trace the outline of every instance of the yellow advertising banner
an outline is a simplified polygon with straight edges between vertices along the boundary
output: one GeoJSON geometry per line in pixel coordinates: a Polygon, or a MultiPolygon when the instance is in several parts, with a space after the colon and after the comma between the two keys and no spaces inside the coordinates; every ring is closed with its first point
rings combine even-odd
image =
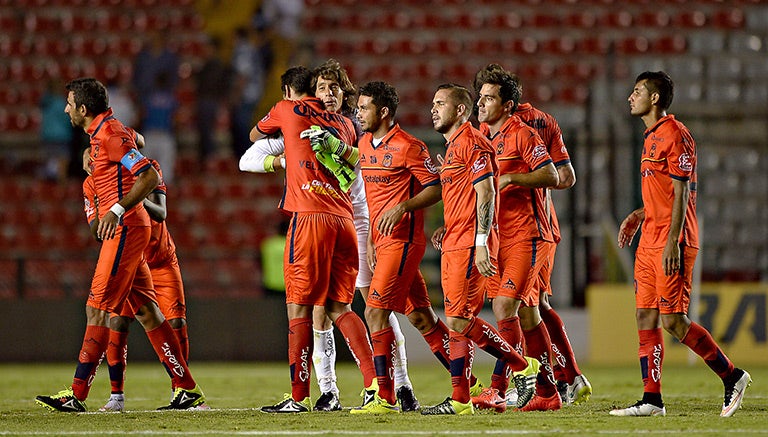
{"type": "MultiPolygon", "coordinates": [[[[768,364],[768,322],[766,315],[768,296],[768,283],[703,283],[698,293],[698,301],[690,310],[697,310],[699,324],[708,329],[725,354],[736,364],[768,364]]],[[[637,362],[638,339],[635,318],[634,290],[631,285],[615,284],[591,285],[587,291],[587,306],[589,317],[589,362],[593,364],[624,364],[637,362]]],[[[683,364],[700,358],[693,356],[689,349],[665,332],[665,362],[683,364]]]]}

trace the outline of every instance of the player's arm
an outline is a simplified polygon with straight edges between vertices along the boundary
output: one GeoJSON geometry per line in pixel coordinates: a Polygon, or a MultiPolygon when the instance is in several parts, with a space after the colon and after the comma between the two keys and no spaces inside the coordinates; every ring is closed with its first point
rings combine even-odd
{"type": "Polygon", "coordinates": [[[383,213],[377,224],[377,228],[380,233],[384,235],[390,235],[393,231],[395,227],[406,213],[428,207],[440,201],[442,192],[440,183],[434,185],[428,186],[415,196],[407,200],[396,205],[383,213]]]}
{"type": "Polygon", "coordinates": [[[559,183],[559,179],[558,172],[553,163],[549,163],[533,171],[526,173],[505,173],[499,177],[499,190],[504,189],[509,185],[513,185],[531,188],[547,188],[556,187],[559,183]]]}
{"type": "Polygon", "coordinates": [[[672,177],[674,196],[671,217],[670,228],[663,254],[663,267],[666,275],[670,276],[679,270],[680,266],[680,248],[679,243],[682,230],[684,226],[685,218],[685,209],[689,199],[690,191],[688,180],[680,180],[672,177]]]}
{"type": "Polygon", "coordinates": [[[623,248],[631,243],[637,231],[645,218],[644,208],[642,207],[630,213],[621,223],[618,236],[618,247],[623,248]]]}
{"type": "Polygon", "coordinates": [[[576,178],[575,171],[573,167],[569,161],[567,163],[556,166],[559,182],[556,186],[551,188],[561,190],[570,188],[576,184],[576,178]]]}
{"type": "Polygon", "coordinates": [[[102,240],[111,239],[114,235],[120,219],[124,213],[134,207],[140,202],[144,200],[157,186],[160,181],[159,175],[152,165],[147,165],[145,170],[141,171],[138,175],[134,184],[131,189],[119,202],[115,203],[99,222],[98,226],[97,237],[102,240]]]}
{"type": "Polygon", "coordinates": [[[163,222],[167,217],[166,195],[164,193],[157,191],[153,191],[143,200],[143,204],[151,219],[157,222],[163,222]]]}
{"type": "Polygon", "coordinates": [[[475,237],[475,263],[480,273],[484,276],[493,276],[496,272],[496,268],[491,262],[487,245],[487,240],[493,223],[495,208],[495,189],[492,176],[484,179],[473,184],[476,195],[477,230],[475,237]]]}
{"type": "Polygon", "coordinates": [[[277,138],[265,137],[255,141],[249,149],[248,148],[239,161],[239,167],[241,171],[261,173],[272,172],[285,168],[285,159],[283,155],[285,149],[284,142],[284,138],[281,136],[277,138]]]}

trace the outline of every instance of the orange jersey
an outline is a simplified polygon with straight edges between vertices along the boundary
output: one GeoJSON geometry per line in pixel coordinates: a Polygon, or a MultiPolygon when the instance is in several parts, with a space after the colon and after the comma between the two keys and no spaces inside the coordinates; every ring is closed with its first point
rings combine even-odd
{"type": "MultiPolygon", "coordinates": [[[[504,247],[523,240],[540,239],[547,241],[553,241],[544,190],[519,186],[510,184],[500,191],[499,210],[498,217],[500,242],[504,247]]],[[[499,131],[491,140],[498,163],[500,176],[507,173],[529,173],[553,162],[541,139],[534,129],[525,124],[519,117],[512,116],[502,126],[499,131]]]]}
{"type": "MultiPolygon", "coordinates": [[[[145,256],[150,269],[166,264],[172,261],[175,256],[176,249],[175,244],[169,232],[165,221],[159,222],[151,219],[151,232],[150,241],[145,251],[145,256]]],[[[162,176],[162,171],[157,161],[150,159],[150,161],[158,172],[161,179],[159,184],[153,192],[167,195],[167,187],[162,176]]]]}
{"type": "Polygon", "coordinates": [[[439,184],[438,172],[433,164],[427,147],[422,141],[406,133],[396,124],[381,140],[377,146],[373,146],[373,135],[367,132],[359,141],[360,163],[367,198],[373,242],[378,246],[393,241],[408,242],[420,244],[427,244],[424,232],[424,210],[418,210],[406,213],[400,222],[396,225],[392,234],[387,236],[381,235],[375,225],[383,213],[398,204],[416,196],[424,187],[439,184]]]}
{"type": "Polygon", "coordinates": [[[670,230],[674,192],[672,179],[689,182],[690,194],[685,213],[684,225],[679,242],[688,247],[698,248],[698,226],[696,214],[696,198],[697,184],[695,143],[688,129],[671,115],[667,115],[659,120],[654,126],[646,130],[641,161],[641,186],[645,217],[642,227],[639,247],[648,248],[664,248],[670,230]]]}
{"type": "Polygon", "coordinates": [[[90,175],[86,177],[83,183],[84,208],[84,212],[86,216],[87,223],[90,225],[96,217],[97,213],[96,207],[95,188],[93,177],[90,175]]]}
{"type": "MultiPolygon", "coordinates": [[[[515,114],[519,116],[526,124],[536,130],[543,141],[556,167],[559,167],[570,163],[570,157],[563,140],[561,129],[555,118],[551,115],[534,107],[529,103],[523,103],[518,105],[515,114]]],[[[559,242],[561,238],[559,223],[557,219],[554,203],[550,202],[550,221],[555,242],[559,242]]]]}
{"type": "MultiPolygon", "coordinates": [[[[494,188],[498,187],[497,179],[498,173],[494,151],[489,141],[467,121],[455,131],[448,141],[445,160],[440,171],[440,179],[442,186],[442,196],[444,204],[444,221],[446,231],[443,239],[442,246],[444,252],[460,249],[474,247],[477,228],[477,199],[474,184],[488,178],[494,178],[494,188]]],[[[495,253],[491,246],[492,238],[488,238],[489,253],[495,253]]],[[[498,222],[494,218],[494,225],[498,222]]]]}
{"type": "Polygon", "coordinates": [[[314,125],[319,125],[350,146],[356,145],[357,138],[354,126],[350,119],[339,114],[326,111],[321,100],[313,97],[309,97],[299,100],[280,100],[256,126],[262,134],[270,135],[280,132],[284,135],[286,171],[285,191],[278,207],[288,212],[308,212],[327,213],[352,218],[352,205],[349,195],[341,190],[337,178],[317,160],[308,139],[300,139],[300,133],[314,125]]]}
{"type": "MultiPolygon", "coordinates": [[[[138,175],[142,172],[151,169],[151,163],[137,150],[135,142],[135,134],[114,117],[111,108],[96,117],[86,131],[90,137],[92,168],[95,195],[99,200],[99,218],[103,217],[110,209],[116,203],[126,195],[132,188],[138,175]]],[[[150,226],[150,219],[141,202],[134,207],[126,211],[121,218],[121,225],[150,226]]]]}

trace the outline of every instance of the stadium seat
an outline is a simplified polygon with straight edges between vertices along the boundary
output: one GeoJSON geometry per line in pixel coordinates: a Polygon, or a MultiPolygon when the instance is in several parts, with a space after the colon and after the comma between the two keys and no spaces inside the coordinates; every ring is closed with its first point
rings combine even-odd
{"type": "Polygon", "coordinates": [[[708,24],[707,15],[702,10],[685,10],[672,17],[672,24],[677,27],[692,28],[700,28],[708,24]]]}
{"type": "Polygon", "coordinates": [[[744,27],[746,22],[743,10],[739,8],[732,8],[718,11],[712,14],[711,21],[715,27],[727,29],[739,29],[744,27]]]}

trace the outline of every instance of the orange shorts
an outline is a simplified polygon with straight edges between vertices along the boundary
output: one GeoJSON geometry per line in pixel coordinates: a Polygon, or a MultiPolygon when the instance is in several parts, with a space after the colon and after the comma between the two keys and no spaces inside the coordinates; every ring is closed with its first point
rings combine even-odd
{"type": "Polygon", "coordinates": [[[499,248],[499,255],[497,279],[491,281],[492,285],[487,291],[489,300],[499,296],[512,298],[522,301],[523,305],[530,306],[537,306],[539,302],[539,273],[548,258],[548,244],[542,240],[537,239],[533,240],[525,240],[499,248]]]}
{"type": "Polygon", "coordinates": [[[544,245],[549,247],[546,250],[548,254],[539,272],[538,287],[539,296],[543,291],[552,296],[551,277],[554,265],[557,243],[551,242],[544,242],[544,245]]]}
{"type": "Polygon", "coordinates": [[[425,308],[431,306],[425,281],[419,269],[420,263],[424,255],[426,246],[410,244],[402,242],[393,242],[384,246],[376,247],[376,264],[367,298],[366,305],[370,307],[394,311],[403,314],[410,314],[415,308],[425,308]]]}
{"type": "Polygon", "coordinates": [[[288,231],[284,256],[284,273],[286,288],[286,302],[301,305],[324,305],[327,299],[350,304],[354,296],[356,278],[358,270],[358,260],[357,237],[353,221],[349,218],[323,213],[294,213],[288,231]]]}
{"type": "Polygon", "coordinates": [[[149,240],[150,232],[150,227],[134,226],[128,227],[118,226],[114,237],[103,242],[101,248],[94,275],[89,296],[85,305],[111,313],[118,313],[122,308],[123,303],[129,300],[133,308],[138,308],[151,301],[155,301],[155,293],[148,266],[144,257],[144,250],[149,240]]]}
{"type": "Polygon", "coordinates": [[[475,248],[461,249],[441,253],[441,284],[443,289],[445,313],[446,317],[469,318],[476,316],[481,310],[483,305],[486,277],[480,274],[474,263],[475,248]]]}
{"type": "Polygon", "coordinates": [[[663,248],[652,249],[638,248],[635,256],[634,277],[636,308],[653,309],[658,309],[661,314],[687,313],[689,305],[692,286],[693,269],[698,249],[685,246],[681,246],[681,270],[670,276],[665,276],[662,259],[663,248]]]}

